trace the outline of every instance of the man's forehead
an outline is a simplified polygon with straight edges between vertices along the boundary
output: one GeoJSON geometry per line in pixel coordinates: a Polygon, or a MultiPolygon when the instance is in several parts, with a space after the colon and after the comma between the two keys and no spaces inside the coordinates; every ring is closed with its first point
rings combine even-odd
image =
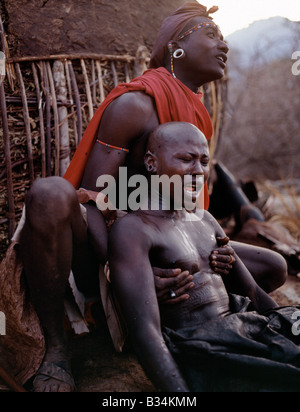
{"type": "Polygon", "coordinates": [[[199,30],[202,31],[211,28],[217,31],[220,37],[223,39],[222,33],[219,26],[214,22],[210,19],[206,17],[203,17],[199,16],[189,21],[189,22],[185,27],[177,38],[176,40],[180,40],[183,38],[188,36],[194,32],[199,30]]]}
{"type": "Polygon", "coordinates": [[[172,143],[169,139],[169,144],[173,146],[174,153],[176,151],[185,151],[191,153],[195,151],[195,152],[200,150],[203,151],[207,148],[208,150],[208,146],[207,141],[205,137],[197,133],[181,133],[181,134],[176,140],[176,145],[174,145],[174,139],[172,143]]]}
{"type": "Polygon", "coordinates": [[[201,23],[213,23],[215,22],[211,19],[207,17],[201,16],[197,16],[191,19],[190,19],[186,26],[192,26],[201,23]]]}

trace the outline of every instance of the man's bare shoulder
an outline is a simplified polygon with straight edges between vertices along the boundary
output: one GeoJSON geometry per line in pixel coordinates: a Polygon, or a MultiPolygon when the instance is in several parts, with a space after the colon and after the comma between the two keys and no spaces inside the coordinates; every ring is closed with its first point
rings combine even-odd
{"type": "Polygon", "coordinates": [[[151,117],[156,111],[154,101],[152,97],[143,92],[137,91],[126,93],[118,97],[111,102],[105,112],[110,115],[116,113],[120,116],[127,118],[132,115],[137,122],[140,116],[146,116],[151,117]]]}
{"type": "Polygon", "coordinates": [[[218,222],[209,211],[202,209],[197,212],[198,217],[203,220],[203,222],[210,226],[215,232],[216,234],[216,236],[225,236],[225,234],[222,228],[218,222]]]}
{"type": "Polygon", "coordinates": [[[207,222],[215,220],[213,216],[210,213],[210,212],[202,208],[197,208],[195,213],[197,218],[200,220],[203,220],[207,222]]]}
{"type": "Polygon", "coordinates": [[[110,103],[104,112],[101,121],[99,131],[99,137],[106,142],[113,144],[117,146],[126,147],[136,138],[146,134],[153,130],[159,123],[156,108],[153,99],[149,96],[142,92],[128,92],[118,97],[110,103]]]}
{"type": "Polygon", "coordinates": [[[142,216],[132,211],[123,217],[116,220],[111,229],[109,237],[111,241],[116,241],[120,242],[125,239],[132,239],[136,242],[140,240],[145,240],[151,237],[151,225],[146,223],[142,217],[142,216]]]}

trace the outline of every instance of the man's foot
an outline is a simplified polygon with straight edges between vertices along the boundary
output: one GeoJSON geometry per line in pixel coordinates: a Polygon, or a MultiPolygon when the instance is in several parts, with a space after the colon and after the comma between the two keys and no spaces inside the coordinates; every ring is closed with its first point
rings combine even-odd
{"type": "Polygon", "coordinates": [[[60,361],[54,362],[48,361],[44,361],[39,369],[35,378],[33,382],[33,387],[35,392],[74,392],[76,389],[73,377],[72,376],[70,368],[67,361],[60,361]]]}

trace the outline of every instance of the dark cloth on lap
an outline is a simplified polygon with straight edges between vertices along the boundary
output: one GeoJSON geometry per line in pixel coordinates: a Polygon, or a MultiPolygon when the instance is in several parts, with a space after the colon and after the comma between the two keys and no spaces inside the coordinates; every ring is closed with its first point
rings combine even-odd
{"type": "Polygon", "coordinates": [[[292,316],[300,307],[285,307],[277,308],[263,315],[251,310],[251,302],[246,298],[230,294],[231,308],[235,312],[225,317],[216,319],[194,327],[183,328],[176,331],[167,328],[163,331],[165,340],[169,349],[178,362],[191,390],[198,391],[300,391],[300,335],[292,334],[292,327],[296,320],[292,316]]]}

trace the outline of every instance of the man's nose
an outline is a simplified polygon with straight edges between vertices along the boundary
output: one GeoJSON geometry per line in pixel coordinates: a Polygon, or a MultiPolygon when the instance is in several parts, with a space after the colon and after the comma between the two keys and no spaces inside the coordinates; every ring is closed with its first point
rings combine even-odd
{"type": "Polygon", "coordinates": [[[204,174],[204,170],[202,165],[200,161],[196,161],[198,162],[195,162],[193,170],[193,174],[196,175],[202,175],[204,174]]]}
{"type": "Polygon", "coordinates": [[[227,54],[229,50],[229,46],[228,45],[225,41],[220,39],[219,43],[218,48],[223,51],[223,52],[227,54]]]}

